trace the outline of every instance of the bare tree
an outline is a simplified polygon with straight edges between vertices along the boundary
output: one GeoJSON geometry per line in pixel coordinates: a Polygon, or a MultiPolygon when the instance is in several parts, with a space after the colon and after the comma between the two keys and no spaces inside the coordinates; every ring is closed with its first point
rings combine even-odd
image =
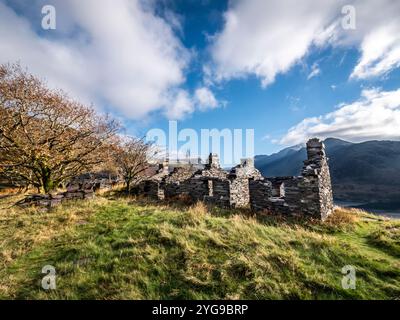
{"type": "Polygon", "coordinates": [[[130,137],[125,137],[120,139],[118,146],[114,152],[114,161],[119,173],[124,180],[126,186],[126,190],[129,194],[133,183],[140,181],[140,176],[149,166],[148,158],[152,156],[153,150],[152,145],[146,142],[142,139],[130,137]]]}
{"type": "Polygon", "coordinates": [[[40,191],[47,193],[69,178],[89,170],[103,162],[104,149],[108,147],[109,140],[116,134],[119,127],[118,123],[106,116],[100,116],[92,109],[72,100],[61,91],[48,89],[42,81],[23,70],[18,64],[12,65],[0,65],[0,174],[20,180],[35,187],[40,191]]]}

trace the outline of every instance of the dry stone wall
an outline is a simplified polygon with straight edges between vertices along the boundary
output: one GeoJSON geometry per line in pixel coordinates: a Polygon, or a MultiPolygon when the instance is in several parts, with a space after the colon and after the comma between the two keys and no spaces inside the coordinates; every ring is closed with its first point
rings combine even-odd
{"type": "Polygon", "coordinates": [[[323,142],[317,139],[312,139],[307,142],[307,159],[304,163],[302,174],[304,178],[303,190],[305,199],[307,201],[308,209],[307,213],[314,217],[321,218],[323,221],[327,216],[333,212],[333,199],[328,161],[323,142]]]}
{"type": "Polygon", "coordinates": [[[67,188],[87,190],[85,189],[93,189],[94,191],[111,189],[114,186],[122,182],[116,175],[106,171],[90,173],[80,175],[75,177],[69,181],[66,185],[67,188]]]}
{"type": "Polygon", "coordinates": [[[216,205],[225,208],[230,208],[231,204],[230,181],[225,179],[218,179],[218,178],[212,180],[212,194],[204,196],[204,200],[206,203],[216,205]]]}
{"type": "Polygon", "coordinates": [[[20,201],[16,203],[16,205],[23,208],[33,206],[44,208],[46,209],[54,207],[65,201],[72,200],[83,200],[95,198],[95,191],[102,189],[109,189],[119,181],[115,178],[108,178],[102,177],[100,172],[99,176],[89,175],[82,175],[71,180],[67,185],[66,191],[64,192],[49,194],[30,194],[20,201]]]}
{"type": "Polygon", "coordinates": [[[15,204],[22,208],[30,207],[35,206],[33,207],[38,207],[46,209],[52,208],[66,201],[73,200],[81,200],[92,199],[95,195],[93,189],[71,189],[66,192],[55,194],[33,194],[29,195],[17,203],[15,204]]]}
{"type": "Polygon", "coordinates": [[[170,174],[166,175],[156,183],[150,184],[153,178],[142,182],[139,188],[146,195],[160,199],[168,199],[184,195],[190,197],[194,201],[203,201],[207,203],[214,204],[224,207],[244,207],[248,206],[250,202],[249,187],[249,178],[256,179],[263,178],[259,171],[255,169],[253,159],[244,159],[241,164],[235,167],[229,172],[221,169],[217,154],[209,154],[208,162],[203,169],[195,169],[195,167],[190,167],[175,168],[170,174]],[[158,195],[163,193],[164,197],[158,195]]]}
{"type": "Polygon", "coordinates": [[[326,156],[324,144],[318,139],[312,139],[307,142],[307,160],[305,160],[301,176],[295,177],[285,177],[269,178],[264,181],[250,181],[250,199],[251,207],[255,210],[276,213],[303,216],[325,220],[329,214],[333,213],[333,200],[329,170],[328,161],[326,156]]]}
{"type": "Polygon", "coordinates": [[[255,167],[253,159],[245,159],[237,166],[226,172],[220,168],[217,154],[210,154],[207,165],[203,169],[197,170],[192,167],[175,168],[173,172],[168,174],[166,172],[160,177],[142,182],[147,186],[144,194],[160,199],[167,199],[182,195],[190,197],[195,201],[199,200],[207,203],[230,208],[237,208],[250,206],[254,211],[278,214],[304,216],[324,220],[333,210],[333,202],[328,162],[323,143],[317,139],[312,139],[307,142],[307,157],[305,161],[301,176],[295,177],[280,177],[264,178],[255,167]]]}

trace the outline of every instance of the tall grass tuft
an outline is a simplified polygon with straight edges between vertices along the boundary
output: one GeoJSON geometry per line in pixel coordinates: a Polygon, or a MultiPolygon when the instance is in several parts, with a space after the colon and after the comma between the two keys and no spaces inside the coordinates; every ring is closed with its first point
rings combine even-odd
{"type": "Polygon", "coordinates": [[[336,207],[335,211],[325,220],[324,224],[328,227],[334,230],[339,231],[346,230],[350,230],[354,229],[355,225],[359,220],[363,212],[362,210],[354,209],[350,209],[346,208],[346,209],[340,207],[336,207]]]}
{"type": "Polygon", "coordinates": [[[195,226],[199,225],[202,221],[204,221],[205,217],[209,215],[209,211],[208,207],[203,203],[205,202],[198,201],[187,210],[184,214],[185,223],[188,225],[195,226]]]}

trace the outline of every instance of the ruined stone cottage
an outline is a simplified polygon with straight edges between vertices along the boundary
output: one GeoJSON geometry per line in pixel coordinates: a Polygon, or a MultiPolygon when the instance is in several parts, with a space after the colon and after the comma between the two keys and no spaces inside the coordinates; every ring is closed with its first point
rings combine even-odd
{"type": "Polygon", "coordinates": [[[263,177],[255,167],[253,159],[244,159],[241,163],[227,172],[221,168],[216,154],[210,154],[208,162],[203,169],[196,169],[190,166],[175,169],[169,173],[168,162],[161,164],[157,172],[150,178],[140,183],[137,189],[139,193],[161,200],[186,195],[194,201],[200,201],[228,208],[237,208],[250,206],[254,211],[288,215],[304,216],[324,220],[333,210],[333,201],[329,168],[324,145],[319,139],[312,139],[307,142],[307,155],[301,175],[296,177],[263,177]]]}

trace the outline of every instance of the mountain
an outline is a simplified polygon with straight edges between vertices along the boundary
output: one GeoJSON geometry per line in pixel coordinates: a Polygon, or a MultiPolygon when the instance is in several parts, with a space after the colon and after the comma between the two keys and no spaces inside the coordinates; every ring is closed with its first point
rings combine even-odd
{"type": "Polygon", "coordinates": [[[255,157],[255,164],[256,168],[260,170],[264,176],[294,176],[299,174],[302,166],[302,162],[306,157],[306,150],[304,145],[299,147],[292,147],[286,148],[282,150],[277,153],[270,155],[260,155],[255,157]]]}
{"type": "MultiPolygon", "coordinates": [[[[334,195],[335,199],[347,201],[399,201],[400,197],[400,142],[396,141],[370,141],[359,143],[353,143],[338,139],[333,138],[329,138],[324,141],[329,162],[334,195]]],[[[255,166],[261,171],[264,176],[288,176],[299,175],[306,156],[306,150],[305,146],[294,146],[282,150],[277,153],[270,155],[260,155],[255,157],[255,166]]]]}

